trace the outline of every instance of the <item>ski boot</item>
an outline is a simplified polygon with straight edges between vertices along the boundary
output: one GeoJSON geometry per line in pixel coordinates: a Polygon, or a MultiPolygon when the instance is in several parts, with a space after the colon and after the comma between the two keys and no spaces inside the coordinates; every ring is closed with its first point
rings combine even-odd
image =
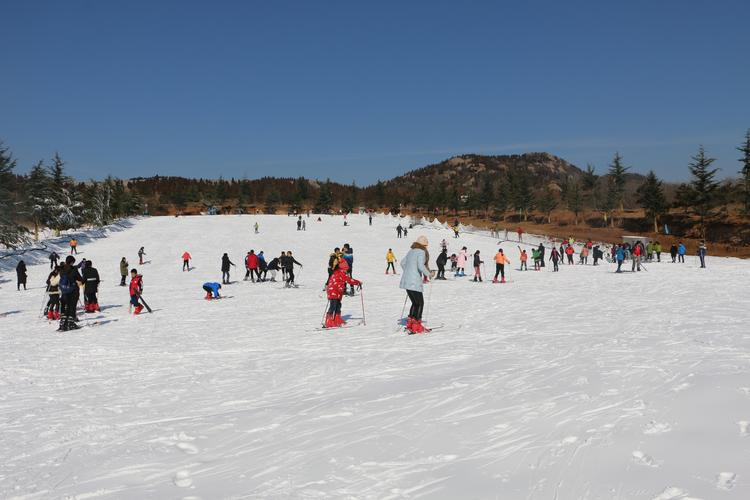
{"type": "Polygon", "coordinates": [[[346,321],[343,320],[340,313],[338,313],[334,316],[333,320],[336,327],[340,327],[346,325],[346,321]]]}
{"type": "Polygon", "coordinates": [[[334,315],[327,313],[325,319],[324,329],[325,328],[334,328],[337,326],[335,322],[334,315]]]}
{"type": "Polygon", "coordinates": [[[139,304],[139,305],[135,307],[134,311],[134,315],[139,315],[143,309],[143,306],[139,304]]]}

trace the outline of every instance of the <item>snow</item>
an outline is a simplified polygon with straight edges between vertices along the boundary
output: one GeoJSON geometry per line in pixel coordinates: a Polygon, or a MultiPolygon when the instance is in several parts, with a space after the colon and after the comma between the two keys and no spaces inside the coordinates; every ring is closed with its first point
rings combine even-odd
{"type": "MultiPolygon", "coordinates": [[[[652,263],[645,272],[614,274],[612,265],[561,267],[560,273],[511,270],[508,284],[473,283],[467,279],[437,282],[427,288],[426,323],[446,326],[427,335],[405,336],[395,325],[405,301],[397,277],[384,275],[386,250],[391,247],[400,258],[420,233],[429,237],[432,263],[444,237],[453,251],[479,248],[489,264],[498,245],[484,234],[464,234],[456,241],[451,230],[431,225],[413,228],[408,239],[396,239],[397,219],[378,215],[370,228],[366,216],[351,215],[345,228],[340,217],[309,218],[306,232],[297,232],[294,218],[283,216],[224,216],[139,219],[95,238],[79,239],[81,256],[92,260],[102,276],[100,324],[63,335],[39,316],[48,267],[43,261],[29,267],[29,291],[16,292],[13,265],[3,267],[0,300],[0,498],[567,498],[750,499],[750,338],[749,263],[738,259],[708,257],[708,269],[700,269],[691,255],[686,264],[652,263]],[[326,302],[321,290],[330,249],[347,241],[355,248],[354,275],[363,280],[367,326],[316,332],[326,302]],[[271,256],[289,248],[303,265],[298,289],[282,289],[280,284],[242,282],[242,257],[251,248],[271,256]],[[123,255],[144,274],[145,296],[155,313],[129,317],[127,290],[119,286],[118,262],[123,255]],[[220,281],[220,257],[225,250],[238,266],[224,291],[232,299],[204,302],[203,281],[220,281]],[[186,249],[193,255],[194,271],[182,273],[180,257],[186,249]],[[149,263],[138,267],[136,253],[143,244],[149,263]],[[260,235],[251,231],[258,220],[260,235]]],[[[361,296],[344,299],[343,311],[355,324],[362,317],[361,296]]],[[[517,266],[516,243],[504,243],[503,248],[517,266]]]]}

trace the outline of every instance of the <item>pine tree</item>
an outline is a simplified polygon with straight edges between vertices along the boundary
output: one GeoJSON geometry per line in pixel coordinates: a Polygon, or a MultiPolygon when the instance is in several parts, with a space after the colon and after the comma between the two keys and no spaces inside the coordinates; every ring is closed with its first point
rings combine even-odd
{"type": "Polygon", "coordinates": [[[485,176],[480,193],[478,198],[479,202],[479,206],[484,210],[484,216],[487,217],[489,212],[494,204],[495,202],[495,192],[492,179],[490,176],[485,176]]]}
{"type": "Polygon", "coordinates": [[[642,185],[637,189],[636,193],[638,197],[637,200],[640,205],[645,211],[647,217],[653,221],[654,227],[654,232],[658,233],[658,217],[666,211],[667,204],[663,188],[663,183],[657,177],[653,171],[650,171],[642,185]]]}
{"type": "Polygon", "coordinates": [[[62,230],[79,227],[81,222],[81,215],[83,208],[83,204],[80,200],[77,190],[72,181],[64,172],[64,163],[60,156],[56,153],[53,159],[53,163],[50,169],[52,180],[52,184],[51,188],[52,194],[49,199],[49,203],[45,208],[47,216],[47,225],[58,233],[62,230]]]}
{"type": "Polygon", "coordinates": [[[567,202],[568,209],[574,213],[575,225],[578,226],[578,218],[583,208],[583,197],[578,183],[573,183],[568,192],[567,202]]]}
{"type": "MultiPolygon", "coordinates": [[[[613,202],[614,207],[619,206],[620,213],[624,211],[624,199],[625,185],[626,181],[625,176],[630,167],[625,167],[622,163],[622,158],[617,151],[608,171],[609,178],[608,191],[607,195],[610,201],[613,202]]],[[[614,220],[612,217],[612,223],[614,226],[614,220]]]]}
{"type": "Polygon", "coordinates": [[[693,162],[688,165],[693,178],[690,184],[694,195],[693,201],[695,210],[700,218],[701,237],[705,240],[705,218],[709,213],[714,201],[714,197],[718,184],[714,179],[715,175],[718,170],[708,168],[716,159],[706,157],[703,146],[700,146],[699,150],[696,156],[692,157],[693,162]]]}
{"type": "Polygon", "coordinates": [[[333,197],[330,186],[330,180],[328,180],[323,184],[321,185],[315,205],[315,211],[318,213],[327,213],[331,210],[333,203],[333,197]]]}
{"type": "Polygon", "coordinates": [[[599,176],[595,172],[595,167],[588,163],[586,170],[582,176],[582,189],[588,193],[591,203],[592,208],[597,209],[598,201],[597,183],[599,176]]]}
{"type": "Polygon", "coordinates": [[[675,208],[682,208],[685,214],[687,214],[689,209],[693,206],[694,194],[690,185],[689,184],[681,183],[677,188],[675,192],[675,196],[674,205],[675,208]]]}
{"type": "Polygon", "coordinates": [[[112,219],[112,209],[111,205],[112,193],[112,186],[107,182],[98,183],[93,181],[87,200],[86,215],[90,223],[97,227],[101,227],[110,223],[112,219]]]}
{"type": "Polygon", "coordinates": [[[382,181],[378,180],[375,186],[375,200],[378,207],[383,207],[386,203],[386,192],[384,183],[382,181]]]}
{"type": "Polygon", "coordinates": [[[27,241],[26,233],[27,229],[18,223],[18,215],[19,211],[9,187],[13,181],[13,170],[16,165],[16,160],[11,157],[13,156],[0,140],[0,245],[12,248],[19,246],[27,241]]]}
{"type": "Polygon", "coordinates": [[[537,204],[538,208],[542,211],[547,219],[547,223],[551,223],[551,213],[558,205],[558,200],[553,191],[549,185],[547,185],[544,191],[537,204]]]}
{"type": "Polygon", "coordinates": [[[512,200],[514,209],[518,211],[519,217],[523,217],[523,220],[526,221],[528,217],[528,213],[533,207],[533,197],[531,189],[529,177],[526,171],[519,171],[516,176],[511,177],[512,200]]]}
{"type": "Polygon", "coordinates": [[[50,204],[52,198],[51,179],[42,161],[39,161],[32,169],[28,176],[27,183],[27,210],[34,224],[35,241],[39,239],[39,231],[40,227],[46,224],[49,216],[47,208],[50,204]]]}
{"type": "Polygon", "coordinates": [[[342,210],[346,213],[353,213],[357,204],[358,196],[358,189],[355,182],[353,181],[342,203],[342,210]]]}
{"type": "Polygon", "coordinates": [[[497,193],[495,197],[495,209],[497,214],[501,216],[504,221],[505,219],[505,215],[508,209],[511,205],[512,198],[512,194],[510,188],[510,183],[505,181],[501,180],[497,189],[497,193]]]}
{"type": "Polygon", "coordinates": [[[275,214],[277,207],[281,200],[281,196],[278,190],[273,186],[266,194],[264,209],[265,213],[270,214],[275,214]]]}
{"type": "Polygon", "coordinates": [[[743,145],[737,148],[739,151],[743,153],[743,157],[738,160],[743,164],[743,168],[738,172],[742,174],[742,192],[743,196],[744,212],[746,216],[750,215],[750,130],[748,128],[743,145]]]}

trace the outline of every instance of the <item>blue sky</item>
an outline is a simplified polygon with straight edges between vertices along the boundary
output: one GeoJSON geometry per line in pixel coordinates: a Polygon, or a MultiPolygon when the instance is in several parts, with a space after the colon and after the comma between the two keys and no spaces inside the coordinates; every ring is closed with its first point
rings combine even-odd
{"type": "Polygon", "coordinates": [[[690,157],[702,143],[727,177],[740,168],[736,149],[750,125],[749,1],[513,2],[362,2],[340,1],[310,2],[183,2],[115,2],[79,1],[5,2],[2,8],[3,71],[0,80],[0,136],[19,161],[19,172],[59,150],[74,177],[173,175],[217,177],[305,176],[366,184],[462,153],[503,154],[548,150],[584,168],[588,161],[603,173],[616,150],[639,173],[653,169],[667,180],[685,180],[690,157]]]}

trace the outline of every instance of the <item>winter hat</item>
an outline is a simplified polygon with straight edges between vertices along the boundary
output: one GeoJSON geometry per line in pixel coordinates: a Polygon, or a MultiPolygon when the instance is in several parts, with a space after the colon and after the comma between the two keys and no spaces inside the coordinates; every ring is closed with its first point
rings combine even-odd
{"type": "Polygon", "coordinates": [[[425,236],[421,235],[416,239],[416,243],[417,243],[425,247],[429,246],[428,245],[428,240],[425,236]]]}

